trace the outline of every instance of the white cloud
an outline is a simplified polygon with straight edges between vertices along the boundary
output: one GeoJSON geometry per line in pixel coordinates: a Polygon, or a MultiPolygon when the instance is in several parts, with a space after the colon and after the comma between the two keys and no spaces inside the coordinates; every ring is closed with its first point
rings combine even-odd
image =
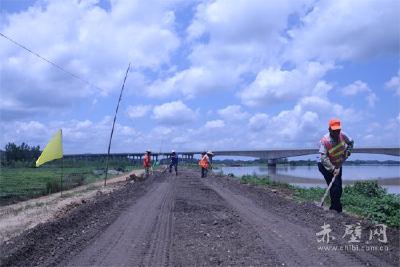
{"type": "Polygon", "coordinates": [[[366,99],[368,106],[373,107],[374,107],[376,102],[379,99],[369,86],[365,83],[359,80],[357,80],[351,84],[346,86],[341,89],[342,93],[347,96],[353,96],[357,95],[361,93],[365,93],[367,94],[366,99]]]}
{"type": "Polygon", "coordinates": [[[270,67],[259,72],[255,80],[239,94],[240,97],[243,103],[250,106],[258,106],[266,104],[276,104],[279,102],[290,100],[297,99],[303,96],[308,95],[312,92],[320,94],[325,94],[332,88],[321,83],[320,79],[325,75],[327,71],[334,67],[330,64],[326,64],[324,65],[317,62],[309,62],[298,68],[289,71],[278,68],[270,67]]]}
{"type": "Polygon", "coordinates": [[[6,99],[7,105],[2,100],[1,111],[4,118],[26,117],[56,109],[69,109],[77,100],[100,95],[104,96],[115,90],[119,90],[128,62],[131,61],[134,69],[143,68],[158,69],[161,65],[169,62],[171,53],[181,44],[175,31],[174,2],[168,1],[156,1],[150,2],[118,0],[111,1],[111,9],[107,11],[99,7],[96,1],[45,1],[20,13],[5,14],[5,23],[0,26],[1,32],[73,73],[99,86],[100,90],[73,78],[4,39],[0,43],[0,53],[2,81],[1,92],[2,98],[6,99]]]}
{"type": "Polygon", "coordinates": [[[368,58],[383,54],[390,54],[395,55],[399,53],[399,39],[398,26],[400,23],[398,12],[400,8],[400,2],[396,0],[374,1],[364,1],[360,0],[354,1],[339,0],[335,1],[318,1],[313,8],[306,16],[301,18],[301,24],[289,32],[291,42],[286,53],[287,60],[298,62],[305,60],[320,60],[324,61],[368,58]]]}
{"type": "Polygon", "coordinates": [[[128,117],[133,118],[137,118],[144,117],[147,113],[151,111],[152,107],[151,105],[141,105],[133,106],[129,105],[126,111],[128,117]]]}
{"type": "Polygon", "coordinates": [[[225,124],[223,120],[213,120],[211,121],[207,121],[204,127],[207,128],[211,129],[216,128],[222,128],[226,125],[225,124]]]}
{"type": "MultiPolygon", "coordinates": [[[[106,117],[100,121],[96,122],[89,120],[82,120],[54,121],[46,123],[42,123],[37,121],[17,121],[1,125],[1,145],[3,146],[9,142],[13,142],[17,144],[24,142],[30,145],[39,145],[43,149],[54,133],[61,129],[63,130],[63,145],[65,154],[80,153],[106,153],[108,144],[111,127],[111,122],[110,118],[106,117]]],[[[116,123],[112,145],[112,152],[129,152],[142,145],[140,142],[142,134],[132,127],[116,123]]]]}
{"type": "Polygon", "coordinates": [[[239,121],[247,119],[249,116],[248,112],[242,111],[242,107],[238,105],[230,105],[222,109],[218,110],[218,113],[224,120],[229,121],[239,121]]]}
{"type": "Polygon", "coordinates": [[[165,79],[160,79],[155,81],[146,89],[145,93],[150,97],[158,98],[179,95],[188,98],[192,98],[196,96],[201,96],[205,94],[208,94],[213,90],[227,89],[237,81],[231,78],[232,73],[229,69],[216,67],[214,68],[208,68],[199,66],[197,67],[190,67],[190,68],[173,74],[172,76],[165,79]]]}
{"type": "Polygon", "coordinates": [[[400,96],[400,70],[397,75],[392,77],[391,78],[390,80],[385,83],[385,87],[390,89],[394,90],[397,96],[400,96]]]}
{"type": "Polygon", "coordinates": [[[373,107],[374,107],[376,102],[378,101],[378,96],[377,98],[376,94],[371,92],[371,93],[368,94],[366,98],[368,105],[368,106],[373,107]]]}
{"type": "Polygon", "coordinates": [[[206,36],[208,40],[206,45],[197,47],[192,54],[192,59],[194,63],[205,62],[212,60],[221,62],[243,64],[244,62],[256,64],[263,62],[270,62],[279,51],[280,47],[284,42],[281,33],[287,26],[289,15],[296,13],[303,14],[311,1],[287,1],[237,0],[234,5],[229,0],[218,0],[199,4],[196,11],[195,17],[188,29],[188,39],[192,41],[200,40],[206,36]]]}
{"type": "Polygon", "coordinates": [[[370,92],[370,90],[369,86],[365,83],[359,80],[358,80],[353,83],[343,88],[342,87],[342,92],[344,95],[351,96],[355,95],[362,92],[370,92]]]}
{"type": "MultiPolygon", "coordinates": [[[[45,145],[52,132],[64,128],[66,152],[106,152],[113,117],[108,116],[96,122],[90,116],[101,117],[109,113],[110,101],[119,91],[129,59],[133,65],[126,82],[124,100],[136,94],[141,97],[129,102],[121,102],[127,116],[118,117],[112,148],[114,152],[153,150],[260,149],[283,147],[316,147],[319,139],[327,130],[327,122],[332,117],[341,118],[347,133],[356,133],[357,144],[385,144],[398,140],[400,115],[373,120],[382,114],[379,109],[371,113],[367,106],[360,109],[348,108],[355,97],[364,97],[369,106],[374,106],[380,94],[363,81],[364,77],[344,87],[337,87],[340,74],[353,75],[343,63],[342,70],[329,72],[345,61],[351,63],[357,58],[361,68],[370,66],[370,58],[378,58],[381,51],[390,55],[398,55],[398,18],[393,15],[399,3],[390,1],[291,1],[238,0],[234,2],[226,0],[199,1],[110,0],[110,10],[103,10],[97,0],[83,1],[43,0],[40,7],[34,7],[22,13],[6,14],[0,21],[0,30],[72,72],[100,86],[102,90],[81,83],[4,40],[0,39],[0,56],[1,90],[0,109],[1,121],[8,121],[0,126],[2,142],[14,141],[45,145]],[[147,116],[153,120],[140,120],[144,134],[129,125],[129,118],[141,118],[147,116]],[[336,104],[328,93],[335,87],[346,97],[336,104]],[[163,102],[156,103],[145,98],[165,98],[163,102]],[[139,103],[126,108],[125,103],[139,103]],[[79,114],[80,120],[69,119],[79,114]],[[48,117],[58,119],[48,123],[48,117]],[[194,7],[195,17],[188,18],[192,13],[194,7]],[[88,108],[90,117],[84,118],[88,108]],[[200,117],[198,109],[205,113],[200,117]],[[26,28],[27,20],[32,27],[26,28]]],[[[386,88],[400,94],[398,73],[385,83],[386,88]]]]}
{"type": "Polygon", "coordinates": [[[267,114],[263,113],[257,113],[250,118],[248,125],[251,130],[258,131],[267,127],[269,121],[269,117],[267,114]]]}
{"type": "Polygon", "coordinates": [[[157,122],[161,124],[174,125],[180,125],[192,122],[196,118],[196,114],[181,101],[175,101],[156,106],[154,107],[153,112],[153,117],[157,122]]]}
{"type": "Polygon", "coordinates": [[[146,92],[149,97],[166,97],[175,95],[191,98],[222,90],[232,90],[241,85],[242,79],[241,74],[257,71],[268,62],[277,62],[277,56],[284,42],[281,33],[287,26],[287,17],[295,12],[304,13],[306,9],[306,4],[312,1],[291,1],[267,2],[260,0],[246,1],[242,0],[236,1],[234,6],[230,1],[218,0],[219,1],[202,2],[197,5],[195,17],[187,29],[188,35],[188,41],[191,46],[189,57],[190,65],[186,69],[175,71],[150,83],[146,92]],[[267,12],[270,16],[264,16],[267,12]]]}
{"type": "Polygon", "coordinates": [[[329,119],[335,117],[341,119],[347,130],[351,130],[355,127],[348,127],[358,124],[363,118],[362,113],[344,107],[325,98],[316,96],[304,97],[291,109],[281,111],[274,115],[262,114],[255,114],[250,120],[248,127],[248,133],[243,133],[251,146],[258,148],[269,147],[280,148],[287,147],[317,147],[319,139],[327,132],[329,119]]]}

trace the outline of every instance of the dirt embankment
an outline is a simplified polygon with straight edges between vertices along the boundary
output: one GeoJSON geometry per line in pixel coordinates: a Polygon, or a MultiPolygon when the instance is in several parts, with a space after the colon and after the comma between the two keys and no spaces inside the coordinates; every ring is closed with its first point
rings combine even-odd
{"type": "Polygon", "coordinates": [[[127,174],[108,179],[106,188],[103,185],[105,181],[100,181],[86,185],[80,186],[70,190],[66,191],[61,195],[60,192],[49,195],[36,198],[10,205],[0,207],[0,243],[4,242],[20,234],[26,230],[34,227],[41,223],[44,223],[59,217],[69,210],[74,208],[96,196],[98,194],[104,194],[109,193],[119,188],[123,182],[125,182],[128,175],[140,176],[143,172],[143,170],[135,170],[127,174]]]}
{"type": "Polygon", "coordinates": [[[92,199],[84,202],[52,221],[39,225],[0,245],[0,255],[1,265],[8,266],[192,266],[200,265],[273,266],[279,265],[300,266],[332,265],[353,266],[365,265],[380,266],[399,266],[399,230],[387,229],[387,243],[383,244],[375,239],[369,240],[369,233],[375,226],[368,222],[343,214],[336,214],[322,210],[311,204],[298,204],[282,193],[256,186],[247,186],[227,177],[212,177],[200,180],[199,173],[184,169],[178,176],[157,173],[145,181],[125,184],[112,192],[97,195],[92,199]],[[358,243],[348,243],[350,234],[344,235],[346,225],[359,225],[362,233],[358,243]],[[316,234],[321,231],[324,223],[330,225],[331,233],[336,239],[326,243],[318,242],[316,234]],[[384,245],[386,251],[365,251],[361,246],[371,247],[384,245]],[[360,250],[349,250],[349,245],[358,245],[360,250]],[[331,249],[320,250],[321,245],[331,249]]]}

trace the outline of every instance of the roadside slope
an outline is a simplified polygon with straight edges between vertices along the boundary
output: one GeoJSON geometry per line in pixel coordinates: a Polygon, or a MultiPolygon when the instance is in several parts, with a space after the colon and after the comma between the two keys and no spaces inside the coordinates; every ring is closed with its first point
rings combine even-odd
{"type": "Polygon", "coordinates": [[[0,245],[0,266],[191,266],[315,266],[319,265],[338,266],[399,266],[399,249],[398,230],[387,228],[388,245],[388,251],[376,251],[320,250],[321,246],[348,246],[348,236],[344,235],[345,225],[360,223],[363,233],[359,245],[367,244],[373,246],[381,244],[375,240],[369,243],[367,233],[375,227],[371,223],[345,214],[336,214],[325,211],[311,204],[297,203],[276,191],[270,190],[266,187],[244,185],[229,177],[210,177],[202,180],[199,173],[192,170],[181,168],[179,176],[157,173],[143,181],[125,184],[115,191],[98,195],[93,199],[79,205],[53,221],[41,224],[0,245]],[[317,235],[324,223],[329,224],[336,239],[327,244],[317,242],[317,235]]]}
{"type": "Polygon", "coordinates": [[[355,266],[360,265],[387,266],[399,266],[399,230],[388,228],[386,232],[388,243],[382,243],[374,239],[370,240],[370,230],[374,230],[374,225],[367,221],[344,214],[324,210],[310,203],[297,203],[281,195],[275,190],[270,190],[266,187],[244,185],[233,179],[225,177],[203,179],[205,185],[214,190],[236,210],[257,232],[266,246],[270,246],[279,256],[279,260],[289,265],[300,265],[304,266],[327,265],[355,266]],[[321,231],[324,223],[329,224],[335,239],[327,243],[317,242],[317,233],[321,231]],[[346,233],[346,225],[355,225],[360,224],[362,233],[359,242],[349,242],[352,233],[346,233]],[[385,247],[389,251],[365,251],[376,247],[385,247]],[[351,249],[349,245],[358,245],[358,250],[351,249]],[[326,247],[329,251],[323,251],[326,247]],[[333,250],[339,247],[338,251],[333,250]]]}

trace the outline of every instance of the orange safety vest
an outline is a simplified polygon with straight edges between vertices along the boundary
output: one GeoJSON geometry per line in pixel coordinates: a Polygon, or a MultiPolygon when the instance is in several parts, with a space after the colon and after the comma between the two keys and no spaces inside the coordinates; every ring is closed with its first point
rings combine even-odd
{"type": "Polygon", "coordinates": [[[206,168],[207,169],[209,164],[208,160],[206,155],[204,156],[200,159],[199,164],[202,168],[206,168]]]}
{"type": "Polygon", "coordinates": [[[145,168],[148,167],[152,166],[151,165],[151,160],[150,156],[146,154],[144,157],[144,161],[143,164],[145,168]]]}
{"type": "Polygon", "coordinates": [[[322,141],[326,148],[328,152],[328,157],[333,165],[336,167],[339,167],[343,161],[344,157],[345,159],[346,144],[344,136],[340,132],[339,138],[339,142],[334,148],[327,137],[323,137],[321,141],[322,141]]]}

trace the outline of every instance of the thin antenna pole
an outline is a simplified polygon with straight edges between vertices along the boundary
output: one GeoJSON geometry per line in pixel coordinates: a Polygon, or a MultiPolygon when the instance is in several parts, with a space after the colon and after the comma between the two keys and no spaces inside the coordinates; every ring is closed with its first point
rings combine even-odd
{"type": "Polygon", "coordinates": [[[61,165],[62,163],[61,172],[61,179],[60,183],[61,185],[61,189],[60,192],[61,190],[61,195],[62,197],[63,187],[63,175],[64,169],[63,171],[64,167],[64,162],[63,158],[61,159],[62,161],[61,165]]]}
{"type": "Polygon", "coordinates": [[[130,63],[129,63],[125,76],[121,90],[118,102],[116,109],[111,132],[109,141],[107,157],[106,164],[106,170],[105,175],[104,186],[106,186],[107,176],[108,175],[109,159],[111,143],[114,130],[115,123],[119,107],[122,96],[123,91],[128,73],[130,68],[130,63]]]}
{"type": "MultiPolygon", "coordinates": [[[[64,158],[62,154],[61,163],[61,174],[60,187],[61,195],[62,197],[63,185],[63,180],[64,166],[64,162],[63,158],[64,158]]],[[[61,130],[61,144],[62,142],[62,128],[61,130]]]]}

